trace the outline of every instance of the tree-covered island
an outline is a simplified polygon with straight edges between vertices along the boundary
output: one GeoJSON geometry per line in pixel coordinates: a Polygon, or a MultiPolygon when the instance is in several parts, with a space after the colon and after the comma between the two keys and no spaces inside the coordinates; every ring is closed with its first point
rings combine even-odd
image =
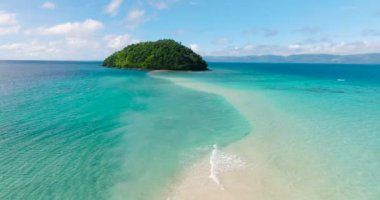
{"type": "Polygon", "coordinates": [[[104,60],[103,66],[117,68],[132,68],[136,69],[159,70],[173,70],[196,71],[208,70],[207,64],[202,57],[194,52],[189,48],[173,40],[169,39],[165,39],[154,42],[143,42],[127,46],[123,50],[116,52],[104,60]]]}

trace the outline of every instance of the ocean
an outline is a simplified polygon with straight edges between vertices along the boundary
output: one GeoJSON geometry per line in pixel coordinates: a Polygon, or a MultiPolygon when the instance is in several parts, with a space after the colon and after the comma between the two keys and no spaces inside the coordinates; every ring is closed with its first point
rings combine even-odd
{"type": "MultiPolygon", "coordinates": [[[[154,72],[103,68],[99,62],[9,61],[0,61],[0,199],[164,199],[182,179],[184,171],[192,168],[199,160],[210,157],[211,174],[215,184],[223,184],[228,191],[228,178],[223,176],[224,170],[218,170],[213,174],[213,169],[223,169],[241,170],[239,166],[235,168],[231,164],[248,165],[254,170],[260,168],[261,177],[245,177],[263,183],[259,192],[263,199],[338,199],[377,200],[380,196],[380,65],[287,64],[210,63],[211,72],[154,72]],[[217,150],[229,152],[216,158],[217,150]]],[[[254,192],[258,189],[248,185],[254,192]]]]}

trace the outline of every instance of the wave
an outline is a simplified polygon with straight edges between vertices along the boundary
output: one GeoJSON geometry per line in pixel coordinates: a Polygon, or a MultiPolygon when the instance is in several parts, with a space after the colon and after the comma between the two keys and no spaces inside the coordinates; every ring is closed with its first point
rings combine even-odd
{"type": "MultiPolygon", "coordinates": [[[[246,119],[250,126],[252,126],[251,113],[249,109],[245,109],[248,107],[253,107],[249,105],[251,104],[250,98],[242,98],[242,93],[235,91],[231,90],[227,90],[223,88],[214,86],[184,78],[165,76],[166,74],[160,72],[154,71],[149,73],[150,76],[161,79],[170,81],[178,85],[203,92],[215,94],[219,95],[223,97],[236,108],[239,113],[246,119]]],[[[220,186],[220,189],[225,190],[220,180],[220,176],[222,173],[239,170],[248,167],[248,166],[239,156],[221,151],[216,144],[214,144],[211,153],[209,160],[210,168],[210,173],[209,178],[218,185],[220,186]]]]}
{"type": "Polygon", "coordinates": [[[225,189],[221,183],[218,175],[224,172],[227,172],[241,169],[246,167],[247,165],[241,158],[236,155],[230,154],[229,154],[218,149],[217,145],[215,144],[214,143],[213,148],[213,149],[211,153],[209,161],[210,163],[210,174],[209,178],[211,178],[216,184],[221,186],[221,189],[225,189]]]}

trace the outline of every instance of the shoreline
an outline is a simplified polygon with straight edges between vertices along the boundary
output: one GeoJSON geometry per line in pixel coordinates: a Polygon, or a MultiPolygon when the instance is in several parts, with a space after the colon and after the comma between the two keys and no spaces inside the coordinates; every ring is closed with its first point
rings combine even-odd
{"type": "MultiPolygon", "coordinates": [[[[339,192],[332,181],[333,172],[329,171],[322,165],[323,155],[314,150],[314,146],[301,141],[308,141],[307,135],[302,134],[309,131],[310,127],[299,122],[296,116],[283,111],[277,104],[260,91],[244,91],[225,88],[185,78],[169,77],[152,72],[148,75],[170,81],[179,86],[204,92],[218,95],[225,98],[248,122],[251,130],[249,134],[239,140],[232,143],[221,149],[222,154],[228,155],[236,158],[244,162],[244,167],[239,167],[224,171],[218,174],[217,181],[213,180],[210,161],[214,150],[210,149],[210,152],[192,166],[186,169],[175,178],[171,186],[163,197],[157,198],[164,200],[245,200],[259,199],[282,200],[292,200],[347,199],[346,194],[339,192]]],[[[230,162],[222,162],[222,167],[230,162]]]]}
{"type": "MultiPolygon", "coordinates": [[[[247,200],[255,197],[260,198],[257,191],[251,188],[261,188],[256,181],[260,179],[260,169],[256,166],[258,162],[256,159],[260,155],[250,154],[252,149],[250,145],[254,131],[253,119],[250,117],[253,113],[243,108],[253,103],[252,101],[245,101],[249,98],[238,98],[242,93],[208,85],[183,78],[164,77],[159,75],[160,71],[155,71],[148,74],[154,77],[170,81],[179,86],[203,92],[215,94],[224,98],[248,121],[250,128],[250,133],[243,138],[230,144],[226,147],[219,150],[215,146],[211,149],[209,154],[204,156],[192,166],[184,170],[175,180],[168,191],[162,199],[171,200],[179,199],[183,200],[190,199],[206,199],[210,200],[217,199],[236,199],[247,200]],[[212,161],[217,151],[222,155],[222,160],[216,163],[222,165],[221,168],[227,168],[227,170],[222,170],[216,174],[213,173],[214,166],[212,161]],[[236,105],[245,105],[240,107],[236,105]],[[233,165],[238,162],[237,166],[233,165]]],[[[254,94],[255,97],[263,102],[265,102],[258,94],[254,94]]]]}

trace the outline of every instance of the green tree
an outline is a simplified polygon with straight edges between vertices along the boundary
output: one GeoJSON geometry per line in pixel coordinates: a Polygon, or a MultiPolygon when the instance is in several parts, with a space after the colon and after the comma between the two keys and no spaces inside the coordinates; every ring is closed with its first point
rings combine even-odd
{"type": "Polygon", "coordinates": [[[104,60],[103,65],[107,67],[122,68],[130,68],[147,69],[156,70],[160,69],[163,70],[187,70],[196,71],[207,70],[207,64],[202,57],[194,52],[189,48],[173,40],[169,39],[164,39],[153,42],[144,42],[127,46],[123,50],[116,52],[104,60]]]}

